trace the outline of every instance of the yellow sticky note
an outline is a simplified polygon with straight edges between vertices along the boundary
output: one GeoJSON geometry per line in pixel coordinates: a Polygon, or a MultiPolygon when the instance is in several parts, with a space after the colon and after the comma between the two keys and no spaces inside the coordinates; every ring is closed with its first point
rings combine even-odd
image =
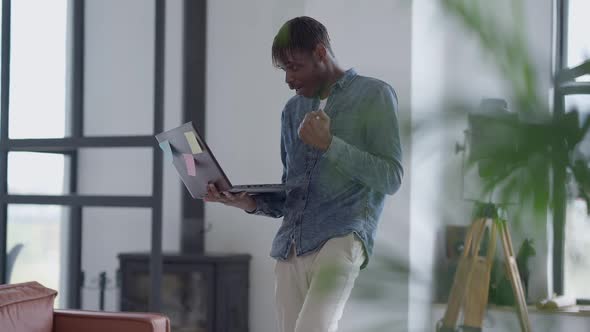
{"type": "Polygon", "coordinates": [[[197,154],[202,152],[202,150],[193,132],[191,131],[187,132],[184,133],[184,134],[188,143],[189,143],[191,150],[193,154],[197,154]]]}

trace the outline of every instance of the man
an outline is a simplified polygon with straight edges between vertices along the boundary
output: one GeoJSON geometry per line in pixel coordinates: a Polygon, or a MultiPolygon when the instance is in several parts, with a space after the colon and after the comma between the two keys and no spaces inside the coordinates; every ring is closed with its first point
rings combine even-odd
{"type": "Polygon", "coordinates": [[[387,84],[379,80],[358,75],[354,69],[344,70],[336,62],[326,28],[320,22],[308,17],[297,17],[285,23],[274,39],[272,50],[273,64],[286,72],[286,83],[297,93],[287,103],[282,113],[281,156],[283,167],[282,182],[287,186],[284,193],[256,195],[221,193],[211,184],[205,202],[219,202],[242,209],[247,212],[276,218],[285,217],[272,245],[271,256],[276,258],[276,302],[281,332],[335,331],[359,270],[365,267],[372,252],[374,237],[386,194],[392,195],[399,189],[403,174],[397,114],[397,100],[394,90],[387,84]],[[333,266],[330,287],[323,287],[318,277],[320,270],[333,266]]]}

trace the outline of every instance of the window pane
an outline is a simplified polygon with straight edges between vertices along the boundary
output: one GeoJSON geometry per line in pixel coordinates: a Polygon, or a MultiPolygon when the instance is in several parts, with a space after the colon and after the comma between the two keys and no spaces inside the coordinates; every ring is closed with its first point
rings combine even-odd
{"type": "MultiPolygon", "coordinates": [[[[573,67],[578,65],[585,61],[590,59],[590,39],[588,33],[590,30],[590,21],[587,16],[590,12],[590,1],[586,0],[569,0],[567,36],[567,67],[573,67]]],[[[577,81],[590,81],[590,75],[586,75],[577,79],[577,81]]]]}
{"type": "Polygon", "coordinates": [[[64,155],[58,154],[24,152],[10,152],[8,155],[8,193],[13,194],[42,195],[62,195],[69,192],[66,180],[65,163],[68,159],[64,155]]]}
{"type": "Polygon", "coordinates": [[[572,111],[570,110],[576,109],[582,114],[590,114],[590,95],[566,95],[565,98],[565,106],[567,111],[572,111]]]}
{"type": "Polygon", "coordinates": [[[590,257],[588,254],[590,251],[590,217],[587,215],[586,204],[582,199],[568,201],[566,224],[565,229],[564,279],[564,290],[565,294],[578,298],[590,299],[590,287],[588,287],[588,280],[590,280],[590,257]]]}
{"type": "Polygon", "coordinates": [[[89,136],[130,135],[149,135],[153,133],[154,109],[153,105],[154,75],[154,0],[102,0],[85,2],[86,17],[85,44],[85,62],[92,65],[85,67],[84,80],[84,135],[89,136]]]}
{"type": "Polygon", "coordinates": [[[66,46],[67,6],[68,0],[19,0],[12,1],[11,16],[10,83],[9,91],[10,97],[9,137],[14,138],[57,138],[65,136],[66,67],[66,46]]]}
{"type": "MultiPolygon", "coordinates": [[[[567,111],[578,110],[579,114],[580,123],[583,123],[590,115],[590,95],[569,95],[565,97],[565,106],[567,111]]],[[[587,133],[583,140],[579,144],[576,148],[579,153],[585,158],[587,162],[590,162],[590,135],[587,133]]]]}
{"type": "Polygon", "coordinates": [[[123,208],[85,207],[82,214],[83,226],[82,247],[82,270],[84,271],[85,279],[82,291],[82,309],[97,310],[100,304],[100,295],[99,282],[101,273],[105,273],[107,283],[104,298],[104,310],[111,311],[120,311],[120,300],[117,282],[117,270],[119,266],[118,254],[129,252],[149,252],[151,241],[151,210],[146,208],[123,208]]]}
{"type": "Polygon", "coordinates": [[[45,205],[8,205],[7,248],[8,259],[7,263],[9,283],[15,283],[31,281],[36,281],[47,287],[57,290],[59,294],[55,304],[56,308],[64,308],[67,291],[67,280],[68,211],[66,207],[45,205]]]}
{"type": "Polygon", "coordinates": [[[94,195],[151,195],[152,187],[153,150],[150,148],[92,148],[88,149],[80,149],[78,163],[79,167],[78,178],[78,190],[81,194],[94,195]]]}

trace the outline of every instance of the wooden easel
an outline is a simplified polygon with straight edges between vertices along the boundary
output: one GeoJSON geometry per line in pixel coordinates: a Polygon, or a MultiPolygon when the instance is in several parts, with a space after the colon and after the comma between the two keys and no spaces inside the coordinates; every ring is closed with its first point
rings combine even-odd
{"type": "Polygon", "coordinates": [[[524,292],[519,274],[511,238],[506,221],[498,217],[497,208],[492,204],[483,204],[479,207],[474,221],[468,230],[465,240],[464,249],[455,274],[445,314],[437,326],[437,332],[452,332],[457,331],[457,322],[461,309],[463,309],[463,321],[462,331],[482,331],[482,325],[488,300],[490,277],[496,246],[497,237],[499,232],[503,247],[506,269],[511,284],[516,304],[517,312],[522,332],[532,332],[524,292]],[[490,239],[486,256],[479,256],[480,247],[487,227],[489,227],[490,239]]]}

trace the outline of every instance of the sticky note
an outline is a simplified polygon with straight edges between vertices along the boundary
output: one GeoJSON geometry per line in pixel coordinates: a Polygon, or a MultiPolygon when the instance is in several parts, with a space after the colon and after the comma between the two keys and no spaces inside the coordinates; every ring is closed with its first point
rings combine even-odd
{"type": "Polygon", "coordinates": [[[172,162],[173,158],[172,151],[169,141],[164,141],[159,143],[160,148],[163,150],[165,159],[169,162],[172,162]]]}
{"type": "Polygon", "coordinates": [[[188,143],[189,143],[191,150],[193,154],[197,154],[202,152],[202,150],[193,132],[191,131],[187,132],[184,133],[184,134],[188,143]]]}
{"type": "Polygon", "coordinates": [[[185,161],[187,172],[189,176],[196,176],[196,169],[194,159],[192,155],[190,154],[183,154],[185,161]]]}

